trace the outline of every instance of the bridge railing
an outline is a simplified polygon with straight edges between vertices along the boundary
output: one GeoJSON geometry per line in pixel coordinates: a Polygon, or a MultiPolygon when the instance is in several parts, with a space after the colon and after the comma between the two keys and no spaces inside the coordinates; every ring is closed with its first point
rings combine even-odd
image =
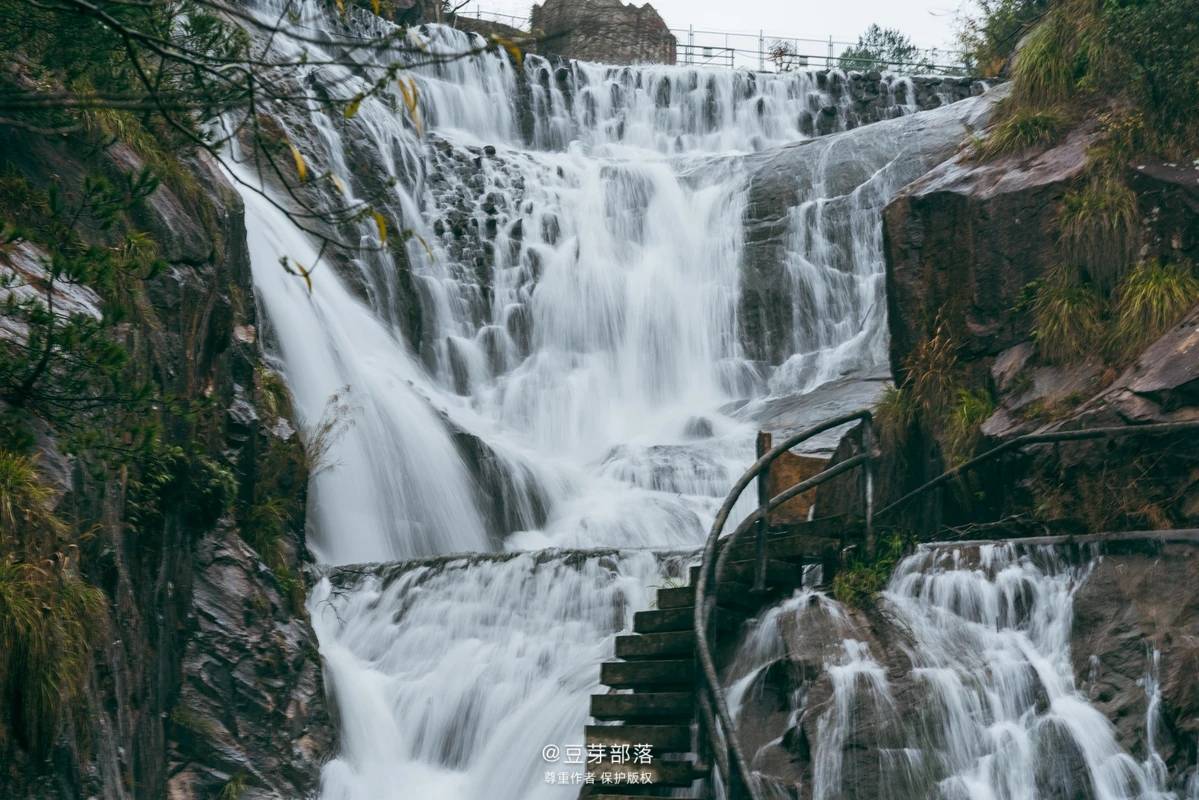
{"type": "Polygon", "coordinates": [[[860,410],[830,420],[790,436],[761,456],[738,480],[718,511],[704,549],[695,591],[694,623],[697,653],[701,669],[699,698],[702,732],[706,735],[713,762],[731,800],[760,800],[760,796],[737,738],[736,731],[718,675],[708,636],[709,625],[716,605],[716,591],[727,565],[728,556],[738,539],[751,529],[756,530],[754,587],[764,588],[767,559],[766,535],[770,512],[798,495],[851,470],[865,466],[867,476],[864,485],[868,550],[872,547],[873,467],[875,457],[872,416],[870,410],[860,410]],[[722,540],[721,535],[731,513],[742,493],[756,479],[763,480],[773,462],[793,447],[821,433],[857,421],[862,422],[864,451],[792,486],[769,500],[761,492],[758,508],[741,522],[732,534],[722,540]]]}
{"type": "Polygon", "coordinates": [[[730,800],[761,800],[761,795],[737,738],[736,731],[719,678],[708,633],[716,603],[717,591],[734,545],[749,529],[756,529],[754,587],[763,590],[768,553],[766,536],[769,513],[798,495],[852,470],[864,468],[863,499],[867,558],[874,556],[876,520],[896,511],[965,472],[1004,455],[1032,445],[1082,441],[1135,435],[1148,436],[1199,430],[1199,421],[1106,427],[1029,434],[1012,439],[944,472],[874,513],[873,487],[875,465],[879,456],[871,411],[861,410],[832,419],[791,436],[761,456],[735,484],[717,514],[704,549],[695,591],[694,625],[697,656],[701,667],[699,699],[701,732],[705,735],[716,768],[730,800]],[[755,478],[763,480],[773,462],[785,452],[813,436],[855,421],[862,421],[862,451],[794,485],[767,501],[762,491],[758,508],[744,519],[730,535],[722,538],[723,529],[739,497],[755,478]]]}

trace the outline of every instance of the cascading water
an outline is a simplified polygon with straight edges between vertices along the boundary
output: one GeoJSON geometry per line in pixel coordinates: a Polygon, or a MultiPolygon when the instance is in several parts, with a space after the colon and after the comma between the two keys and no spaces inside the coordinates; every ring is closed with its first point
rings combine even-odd
{"type": "MultiPolygon", "coordinates": [[[[638,549],[696,548],[727,487],[751,459],[755,419],[730,411],[769,390],[791,391],[883,363],[878,210],[895,189],[949,153],[985,102],[859,129],[812,147],[802,144],[815,114],[829,130],[847,128],[847,101],[807,74],[771,75],[662,67],[616,69],[582,64],[558,67],[530,55],[519,76],[506,55],[489,54],[411,70],[420,104],[412,113],[397,98],[368,98],[350,120],[318,109],[277,122],[318,172],[339,175],[344,200],[366,195],[408,236],[399,254],[384,246],[314,271],[312,291],[279,268],[280,259],[316,265],[318,249],[266,198],[243,191],[256,287],[285,374],[310,440],[331,412],[338,421],[311,493],[314,554],[325,564],[405,561],[448,553],[610,547],[617,553],[519,555],[413,566],[400,574],[318,586],[309,602],[342,724],[342,753],[323,772],[324,800],[569,797],[575,789],[543,783],[541,747],[576,742],[611,639],[663,578],[662,561],[638,549]],[[802,316],[822,315],[810,350],[824,354],[802,379],[772,380],[776,367],[750,356],[739,320],[746,218],[755,180],[765,170],[784,176],[778,153],[799,166],[788,226],[794,279],[779,286],[802,316]],[[825,189],[843,199],[810,214],[825,189]],[[855,169],[833,176],[848,156],[855,169]],[[936,146],[910,149],[913,138],[936,146]]],[[[324,64],[305,70],[304,85],[347,99],[365,87],[374,70],[324,64]]],[[[409,37],[423,52],[460,53],[476,43],[464,33],[431,26],[409,37]]],[[[316,3],[291,3],[292,17],[309,30],[333,30],[316,3]]],[[[285,36],[271,44],[283,56],[335,63],[285,36]]],[[[369,220],[356,231],[364,243],[383,244],[369,220]]],[[[354,12],[349,18],[367,34],[381,25],[354,12]]],[[[894,102],[887,115],[906,114],[909,102],[894,102]]],[[[282,7],[260,0],[276,19],[282,7]]]]}
{"type": "MultiPolygon", "coordinates": [[[[1071,797],[1111,800],[1176,800],[1180,795],[1168,789],[1170,776],[1154,745],[1161,700],[1157,684],[1160,656],[1151,649],[1146,656],[1146,759],[1139,761],[1120,748],[1112,723],[1076,687],[1070,647],[1074,594],[1087,578],[1094,561],[1070,562],[1049,546],[1026,551],[1014,545],[984,545],[973,553],[947,548],[924,549],[901,562],[883,595],[879,619],[896,632],[902,654],[881,652],[860,639],[863,633],[840,605],[818,593],[804,592],[769,611],[741,645],[728,678],[730,698],[736,708],[763,685],[762,674],[782,657],[821,659],[829,683],[818,703],[810,697],[819,690],[808,684],[792,693],[787,727],[795,731],[806,713],[814,719],[810,785],[803,794],[816,800],[876,796],[896,799],[1001,800],[1071,797]],[[812,639],[796,645],[801,629],[812,639]]],[[[759,759],[782,739],[750,742],[759,759]]]]}

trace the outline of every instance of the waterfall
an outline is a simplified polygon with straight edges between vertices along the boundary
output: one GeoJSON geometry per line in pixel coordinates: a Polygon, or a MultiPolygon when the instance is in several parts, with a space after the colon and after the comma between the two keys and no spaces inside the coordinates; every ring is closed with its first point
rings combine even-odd
{"type": "MultiPolygon", "coordinates": [[[[971,555],[951,548],[927,548],[903,560],[892,577],[868,635],[841,605],[819,593],[803,592],[766,612],[741,645],[726,682],[737,709],[763,687],[765,672],[783,658],[816,659],[827,676],[827,690],[807,684],[793,690],[787,727],[797,729],[806,716],[813,735],[810,795],[815,800],[876,796],[907,800],[933,797],[951,800],[1081,797],[1109,800],[1178,800],[1154,741],[1160,721],[1160,654],[1150,647],[1146,657],[1145,761],[1139,761],[1119,746],[1113,725],[1076,686],[1070,647],[1074,595],[1088,577],[1094,560],[1070,561],[1051,546],[1025,550],[1016,545],[984,545],[971,555]],[[861,637],[879,635],[880,624],[895,635],[897,645],[867,644],[861,637]]],[[[774,741],[749,743],[760,759],[787,734],[774,741]]]]}
{"type": "MultiPolygon", "coordinates": [[[[280,112],[274,121],[318,175],[338,175],[337,187],[310,183],[307,192],[332,204],[367,199],[389,219],[390,246],[368,218],[349,237],[372,247],[350,256],[321,252],[268,198],[246,188],[259,180],[246,162],[231,169],[242,185],[254,278],[269,342],[292,392],[307,440],[323,439],[323,462],[310,483],[311,548],[322,565],[405,562],[351,581],[335,571],[308,600],[341,723],[341,753],[323,772],[323,800],[570,797],[576,790],[543,781],[542,746],[576,744],[612,638],[669,578],[658,551],[697,549],[726,490],[751,460],[760,403],[834,379],[857,380],[876,372],[885,355],[878,211],[898,187],[949,154],[990,100],[980,99],[913,116],[912,91],[883,109],[891,121],[856,128],[844,73],[768,75],[717,69],[560,64],[531,55],[517,68],[505,54],[491,53],[408,69],[419,102],[411,111],[397,93],[367,98],[350,119],[314,105],[304,113],[280,112]],[[771,291],[797,323],[784,332],[746,327],[747,234],[762,184],[785,182],[787,198],[768,210],[784,221],[770,242],[789,251],[771,291]],[[280,259],[314,268],[311,288],[280,268],[280,259]],[[492,556],[418,561],[457,552],[492,556]],[[778,359],[759,355],[768,345],[785,351],[778,359]],[[616,548],[571,555],[565,548],[616,548]]],[[[396,52],[351,67],[283,35],[271,44],[280,57],[313,63],[301,71],[306,92],[348,99],[364,89],[396,52]]],[[[378,34],[386,25],[356,10],[335,23],[316,2],[289,3],[290,20],[308,30],[378,34]]],[[[458,54],[479,43],[466,33],[431,25],[410,31],[408,43],[429,54],[458,54]]],[[[278,19],[282,0],[255,3],[278,19]]]]}

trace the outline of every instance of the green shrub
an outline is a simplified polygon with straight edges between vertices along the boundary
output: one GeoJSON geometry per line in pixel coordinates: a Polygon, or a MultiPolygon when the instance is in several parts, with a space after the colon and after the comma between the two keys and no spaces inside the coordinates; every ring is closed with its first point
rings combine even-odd
{"type": "Polygon", "coordinates": [[[1162,335],[1199,301],[1199,280],[1190,264],[1164,264],[1154,259],[1143,262],[1134,268],[1120,287],[1116,296],[1114,336],[1117,350],[1126,355],[1134,354],[1142,347],[1162,335]]]}
{"type": "Polygon", "coordinates": [[[836,600],[848,606],[862,608],[874,603],[878,595],[886,586],[892,572],[907,550],[908,542],[901,535],[895,535],[879,542],[876,556],[872,561],[862,554],[855,557],[834,576],[832,587],[832,594],[836,600]]]}
{"type": "Polygon", "coordinates": [[[1060,13],[1051,13],[1026,37],[1013,66],[1013,99],[1019,106],[1041,108],[1048,107],[1068,100],[1075,87],[1076,76],[1074,31],[1060,13]]]}
{"type": "Polygon", "coordinates": [[[945,450],[947,466],[955,466],[971,458],[974,454],[981,436],[981,425],[994,413],[995,404],[989,391],[982,389],[970,390],[962,389],[957,392],[956,401],[948,417],[945,434],[946,443],[945,450]]]}
{"type": "Polygon", "coordinates": [[[917,416],[917,408],[911,397],[911,393],[901,386],[890,385],[886,388],[874,411],[874,418],[882,445],[889,450],[899,450],[907,443],[911,428],[917,416]]]}
{"type": "Polygon", "coordinates": [[[974,145],[973,155],[976,159],[986,161],[1010,154],[1019,153],[1034,147],[1043,148],[1057,143],[1068,128],[1069,120],[1066,115],[1055,109],[1027,109],[1005,104],[1005,109],[1010,108],[999,122],[992,126],[985,137],[974,145]]]}
{"type": "Polygon", "coordinates": [[[1165,156],[1173,158],[1194,158],[1199,141],[1199,65],[1199,12],[1193,0],[1103,0],[1099,5],[1098,24],[1102,26],[1105,43],[1122,58],[1122,88],[1148,118],[1156,146],[1165,156]]]}
{"type": "Polygon", "coordinates": [[[1076,271],[1061,267],[1052,271],[1039,285],[1033,303],[1034,325],[1033,334],[1042,357],[1049,362],[1061,362],[1096,351],[1101,339],[1103,303],[1098,293],[1078,278],[1076,271]]]}
{"type": "Polygon", "coordinates": [[[1064,197],[1059,222],[1064,257],[1067,262],[1084,266],[1096,286],[1104,291],[1110,291],[1123,275],[1133,258],[1137,225],[1137,211],[1136,196],[1121,179],[1107,175],[1099,175],[1092,178],[1081,190],[1068,192],[1064,197]]]}
{"type": "Polygon", "coordinates": [[[932,335],[919,343],[904,362],[905,376],[902,388],[909,394],[909,401],[927,418],[939,418],[951,403],[957,391],[955,375],[958,368],[957,345],[950,333],[946,324],[940,321],[932,335]]]}
{"type": "Polygon", "coordinates": [[[1041,19],[1049,5],[1049,0],[977,0],[978,14],[960,20],[959,42],[968,66],[976,73],[987,76],[998,76],[1019,42],[1032,25],[1041,19]]]}
{"type": "Polygon", "coordinates": [[[79,578],[69,557],[59,553],[38,563],[28,563],[11,554],[0,559],[0,682],[11,708],[11,717],[26,746],[38,754],[47,752],[56,734],[64,711],[81,697],[91,665],[91,651],[105,631],[107,600],[102,591],[79,578]]]}

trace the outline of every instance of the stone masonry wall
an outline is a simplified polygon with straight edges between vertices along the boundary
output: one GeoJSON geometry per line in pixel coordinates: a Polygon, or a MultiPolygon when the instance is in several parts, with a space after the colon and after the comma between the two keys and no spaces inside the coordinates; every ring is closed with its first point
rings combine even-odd
{"type": "Polygon", "coordinates": [[[648,3],[639,7],[631,3],[626,5],[617,0],[546,0],[543,5],[533,5],[531,18],[532,28],[546,37],[539,49],[543,54],[613,64],[656,63],[675,64],[676,40],[657,11],[648,3]]]}

